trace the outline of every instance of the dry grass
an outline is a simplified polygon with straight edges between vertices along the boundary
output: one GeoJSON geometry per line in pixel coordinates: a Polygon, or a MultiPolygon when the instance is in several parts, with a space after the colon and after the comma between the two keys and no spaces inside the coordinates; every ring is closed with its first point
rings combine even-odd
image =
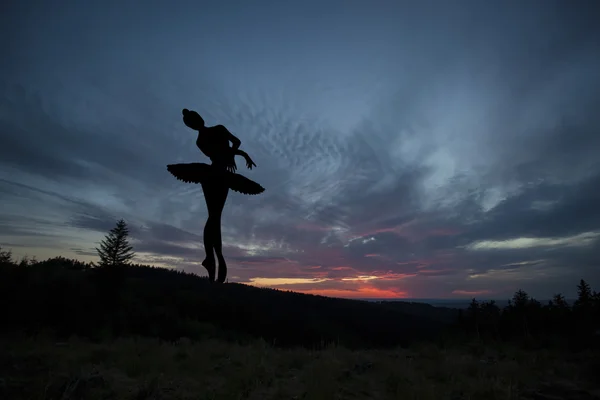
{"type": "Polygon", "coordinates": [[[444,350],[433,347],[369,351],[352,351],[336,347],[320,351],[275,349],[259,342],[248,347],[217,341],[194,343],[184,340],[176,344],[168,344],[149,339],[123,339],[108,343],[97,344],[73,339],[65,343],[57,343],[43,338],[18,340],[0,340],[0,399],[91,399],[207,399],[295,399],[318,400],[349,399],[417,399],[421,400],[498,399],[600,399],[593,383],[593,363],[596,358],[592,354],[566,355],[548,351],[529,352],[508,348],[469,347],[444,350]]]}

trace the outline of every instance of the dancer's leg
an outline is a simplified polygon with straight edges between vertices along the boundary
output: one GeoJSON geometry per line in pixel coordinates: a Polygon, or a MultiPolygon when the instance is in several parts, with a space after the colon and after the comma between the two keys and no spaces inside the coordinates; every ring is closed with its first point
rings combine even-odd
{"type": "Polygon", "coordinates": [[[225,282],[227,274],[227,266],[222,251],[221,221],[222,212],[228,195],[229,189],[227,186],[221,186],[214,191],[215,195],[215,200],[214,207],[212,211],[211,218],[214,218],[212,228],[215,232],[212,236],[214,239],[212,243],[218,260],[218,282],[223,283],[225,282]]]}
{"type": "Polygon", "coordinates": [[[206,254],[205,258],[201,264],[206,268],[208,273],[208,277],[210,281],[214,281],[216,273],[216,264],[214,255],[213,250],[214,248],[211,242],[211,237],[210,233],[212,229],[211,222],[210,217],[205,224],[203,240],[206,254]]]}
{"type": "Polygon", "coordinates": [[[213,243],[214,239],[212,234],[213,228],[213,223],[210,214],[210,206],[213,202],[212,199],[214,188],[209,184],[202,184],[205,199],[209,212],[209,216],[205,224],[203,235],[203,240],[206,256],[202,263],[203,266],[207,269],[209,281],[214,281],[216,273],[216,265],[213,250],[214,248],[213,243]]]}

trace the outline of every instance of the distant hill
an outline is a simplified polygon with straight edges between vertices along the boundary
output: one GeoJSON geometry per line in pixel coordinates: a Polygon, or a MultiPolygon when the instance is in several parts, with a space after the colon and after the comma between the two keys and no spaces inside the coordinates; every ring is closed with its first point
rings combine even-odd
{"type": "MultiPolygon", "coordinates": [[[[438,308],[467,309],[471,303],[472,299],[439,299],[403,298],[401,299],[357,299],[366,301],[388,303],[392,302],[397,303],[422,304],[429,305],[438,308]]],[[[501,308],[507,307],[510,299],[496,299],[476,298],[480,302],[494,301],[497,306],[501,308]]],[[[565,301],[570,304],[573,304],[576,300],[576,298],[566,298],[565,301]]],[[[537,300],[544,305],[551,301],[550,299],[537,300]]]]}
{"type": "Polygon", "coordinates": [[[148,336],[171,340],[187,337],[191,339],[218,337],[238,341],[261,337],[276,346],[292,346],[317,347],[333,342],[351,348],[381,347],[407,345],[414,341],[435,339],[453,321],[455,310],[445,310],[426,305],[397,303],[382,303],[332,298],[261,288],[235,283],[213,284],[195,275],[147,266],[127,266],[111,269],[97,269],[75,261],[57,258],[24,267],[8,264],[0,268],[0,306],[6,322],[1,329],[7,332],[21,332],[30,333],[50,331],[59,336],[77,335],[100,339],[109,336],[148,336]]]}
{"type": "MultiPolygon", "coordinates": [[[[472,298],[466,299],[440,299],[410,298],[400,298],[398,299],[360,299],[362,300],[374,302],[391,302],[415,304],[424,304],[436,307],[459,309],[466,309],[471,302],[472,298]]],[[[506,298],[502,300],[495,300],[499,307],[503,307],[507,305],[508,301],[506,298]]]]}

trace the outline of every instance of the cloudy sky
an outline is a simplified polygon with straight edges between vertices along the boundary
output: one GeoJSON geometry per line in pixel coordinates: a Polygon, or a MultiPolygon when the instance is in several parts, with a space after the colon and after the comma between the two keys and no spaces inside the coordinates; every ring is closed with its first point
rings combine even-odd
{"type": "Polygon", "coordinates": [[[223,124],[236,135],[259,167],[249,172],[240,157],[237,171],[267,187],[259,197],[230,193],[223,217],[223,239],[232,281],[342,297],[370,298],[507,298],[520,287],[541,300],[559,292],[572,296],[581,277],[600,290],[600,156],[600,74],[600,9],[596,1],[280,1],[151,1],[63,1],[4,2],[0,16],[0,245],[17,255],[44,258],[60,255],[94,261],[96,244],[120,217],[129,223],[138,261],[206,275],[199,263],[203,258],[202,231],[207,214],[200,186],[177,181],[166,171],[166,163],[207,161],[195,146],[195,134],[182,123],[181,108],[197,110],[209,125],[223,124]]]}

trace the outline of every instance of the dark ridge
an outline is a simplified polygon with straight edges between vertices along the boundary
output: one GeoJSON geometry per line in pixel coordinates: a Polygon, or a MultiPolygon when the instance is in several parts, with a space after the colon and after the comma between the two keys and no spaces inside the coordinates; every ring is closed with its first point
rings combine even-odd
{"type": "Polygon", "coordinates": [[[92,268],[87,264],[61,258],[55,258],[24,267],[6,263],[0,269],[0,297],[4,323],[0,329],[4,331],[31,334],[49,331],[59,336],[76,335],[101,340],[107,336],[148,336],[171,340],[187,337],[193,340],[214,337],[237,341],[245,341],[261,338],[274,345],[284,347],[297,346],[316,348],[332,342],[350,348],[367,348],[397,346],[406,346],[416,341],[435,339],[448,324],[435,313],[421,315],[390,305],[296,293],[232,283],[220,285],[195,275],[166,269],[139,265],[108,268],[92,268]]]}

